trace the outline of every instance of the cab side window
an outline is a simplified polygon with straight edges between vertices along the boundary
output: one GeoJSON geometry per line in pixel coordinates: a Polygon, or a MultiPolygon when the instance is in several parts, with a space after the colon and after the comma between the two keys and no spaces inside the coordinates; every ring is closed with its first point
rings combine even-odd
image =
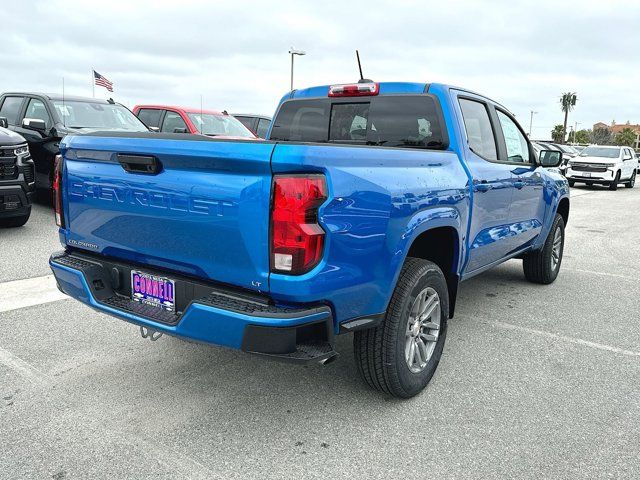
{"type": "Polygon", "coordinates": [[[18,117],[23,103],[24,97],[18,97],[10,96],[5,98],[0,109],[0,117],[6,117],[9,125],[18,125],[18,117]]]}
{"type": "Polygon", "coordinates": [[[140,120],[148,127],[153,127],[158,128],[160,127],[160,123],[162,111],[161,109],[140,109],[137,115],[140,120]]]}
{"type": "Polygon", "coordinates": [[[509,162],[522,163],[531,163],[528,143],[524,135],[512,119],[499,110],[496,110],[500,123],[505,141],[508,159],[509,162]]]}
{"type": "Polygon", "coordinates": [[[497,151],[494,132],[490,120],[486,105],[477,101],[461,98],[459,101],[462,112],[468,143],[471,150],[478,155],[488,160],[497,161],[497,151]]]}
{"type": "Polygon", "coordinates": [[[51,119],[48,113],[45,105],[42,101],[37,99],[31,98],[29,102],[24,118],[39,119],[44,121],[47,128],[50,128],[52,125],[51,119]]]}
{"type": "Polygon", "coordinates": [[[169,133],[175,133],[175,129],[184,129],[188,133],[187,125],[179,114],[171,111],[167,111],[164,119],[161,131],[169,133]]]}
{"type": "Polygon", "coordinates": [[[270,124],[270,120],[262,119],[262,118],[258,120],[257,129],[257,135],[261,138],[266,138],[266,135],[270,124]]]}

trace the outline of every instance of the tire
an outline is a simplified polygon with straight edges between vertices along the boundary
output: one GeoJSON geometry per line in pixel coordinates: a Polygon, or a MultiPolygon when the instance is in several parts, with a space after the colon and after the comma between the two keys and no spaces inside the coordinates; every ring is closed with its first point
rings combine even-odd
{"type": "Polygon", "coordinates": [[[408,257],[405,262],[384,318],[380,325],[374,328],[354,333],[354,355],[357,368],[364,381],[372,388],[399,398],[409,398],[421,392],[431,380],[439,363],[445,342],[449,312],[449,300],[446,280],[440,268],[432,262],[416,258],[408,257]],[[431,310],[433,313],[414,328],[409,327],[416,324],[414,314],[424,306],[423,312],[431,310]],[[415,343],[410,367],[407,356],[412,352],[410,343],[415,343]],[[424,345],[424,349],[418,346],[419,341],[424,345]]]}
{"type": "Polygon", "coordinates": [[[575,185],[575,181],[571,180],[568,180],[568,183],[570,187],[574,187],[575,185]]]}
{"type": "Polygon", "coordinates": [[[618,188],[618,184],[620,181],[621,174],[620,171],[618,171],[615,178],[609,185],[609,189],[613,191],[616,191],[618,188]]]}
{"type": "Polygon", "coordinates": [[[630,179],[625,185],[626,188],[634,188],[636,179],[636,171],[634,170],[630,179]]]}
{"type": "Polygon", "coordinates": [[[7,228],[16,227],[20,227],[27,223],[30,217],[30,212],[26,214],[21,216],[5,218],[0,218],[0,227],[7,228]]]}
{"type": "Polygon", "coordinates": [[[542,249],[528,253],[523,259],[523,267],[525,276],[527,280],[533,283],[544,284],[550,284],[554,282],[558,275],[561,266],[564,247],[565,231],[565,225],[562,216],[556,213],[551,229],[542,249]],[[559,230],[559,243],[558,245],[556,235],[559,230]]]}

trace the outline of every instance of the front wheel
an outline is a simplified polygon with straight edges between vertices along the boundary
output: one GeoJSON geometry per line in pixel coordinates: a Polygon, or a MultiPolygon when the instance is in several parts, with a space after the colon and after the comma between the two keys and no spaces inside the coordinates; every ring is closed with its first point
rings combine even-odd
{"type": "Polygon", "coordinates": [[[568,183],[570,187],[574,187],[575,185],[575,181],[571,180],[568,180],[568,183]]]}
{"type": "Polygon", "coordinates": [[[557,277],[559,272],[563,257],[565,230],[565,225],[562,216],[556,213],[552,226],[542,249],[526,254],[523,259],[523,267],[525,276],[530,282],[542,284],[551,284],[557,277]]]}
{"type": "Polygon", "coordinates": [[[438,365],[443,349],[446,335],[449,310],[449,300],[446,280],[440,268],[432,262],[415,258],[407,258],[382,323],[375,328],[354,333],[354,355],[358,371],[366,383],[374,389],[402,398],[409,398],[421,392],[432,378],[438,365]]]}
{"type": "Polygon", "coordinates": [[[626,188],[634,188],[636,179],[636,172],[635,169],[629,181],[625,184],[626,188]]]}
{"type": "Polygon", "coordinates": [[[619,170],[616,175],[614,180],[609,184],[609,189],[613,191],[617,190],[618,188],[618,184],[620,181],[621,174],[619,170]]]}

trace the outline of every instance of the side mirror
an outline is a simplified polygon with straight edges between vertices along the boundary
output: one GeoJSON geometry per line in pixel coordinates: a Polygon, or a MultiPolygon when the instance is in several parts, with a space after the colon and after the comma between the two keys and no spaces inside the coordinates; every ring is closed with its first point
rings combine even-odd
{"type": "Polygon", "coordinates": [[[28,129],[40,132],[40,133],[44,133],[46,129],[46,125],[44,120],[40,119],[24,118],[22,122],[22,127],[28,129]]]}
{"type": "Polygon", "coordinates": [[[541,150],[539,156],[539,161],[541,166],[549,168],[553,167],[557,167],[561,164],[563,159],[562,152],[554,150],[541,150]]]}
{"type": "Polygon", "coordinates": [[[7,128],[8,128],[8,121],[6,117],[0,117],[0,127],[7,128]]]}
{"type": "Polygon", "coordinates": [[[174,128],[173,134],[174,133],[188,133],[188,132],[187,128],[181,127],[183,128],[174,128]]]}

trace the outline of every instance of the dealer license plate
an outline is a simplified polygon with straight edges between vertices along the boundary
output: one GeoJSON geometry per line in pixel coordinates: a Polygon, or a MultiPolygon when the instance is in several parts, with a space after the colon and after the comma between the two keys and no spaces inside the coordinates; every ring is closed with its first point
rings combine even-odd
{"type": "Polygon", "coordinates": [[[589,178],[591,177],[591,173],[589,172],[583,172],[583,176],[589,178]]]}
{"type": "Polygon", "coordinates": [[[175,281],[168,278],[154,275],[139,271],[131,270],[131,277],[132,299],[141,303],[163,309],[171,312],[175,312],[175,281]]]}

